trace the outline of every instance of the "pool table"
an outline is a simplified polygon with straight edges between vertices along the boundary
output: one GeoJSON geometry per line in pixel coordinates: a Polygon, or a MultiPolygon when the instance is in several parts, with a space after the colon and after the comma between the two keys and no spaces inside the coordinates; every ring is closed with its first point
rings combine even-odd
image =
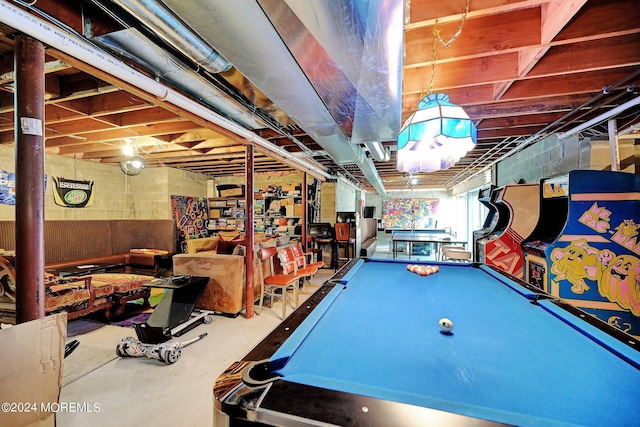
{"type": "Polygon", "coordinates": [[[640,344],[637,339],[514,278],[484,265],[465,263],[427,263],[439,266],[440,272],[423,277],[407,270],[407,262],[371,259],[350,261],[249,353],[219,377],[214,387],[214,425],[334,425],[373,426],[476,425],[560,426],[569,425],[620,426],[639,425],[638,405],[640,394],[640,344]],[[439,319],[446,317],[454,321],[451,334],[440,332],[439,319]]]}

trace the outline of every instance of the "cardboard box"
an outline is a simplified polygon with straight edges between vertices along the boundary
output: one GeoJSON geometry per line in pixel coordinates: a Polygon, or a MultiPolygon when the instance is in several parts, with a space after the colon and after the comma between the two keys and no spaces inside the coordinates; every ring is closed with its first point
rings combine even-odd
{"type": "Polygon", "coordinates": [[[220,184],[215,186],[220,197],[244,197],[245,186],[236,184],[220,184]]]}
{"type": "Polygon", "coordinates": [[[296,205],[287,205],[286,208],[286,216],[289,217],[295,216],[294,210],[294,206],[296,205]]]}
{"type": "Polygon", "coordinates": [[[65,313],[60,313],[0,330],[0,345],[3,350],[2,364],[0,364],[0,400],[11,404],[32,405],[29,411],[16,407],[16,412],[0,410],[0,426],[25,427],[34,427],[55,426],[55,411],[58,406],[62,379],[62,369],[65,347],[67,324],[65,313]]]}
{"type": "Polygon", "coordinates": [[[232,188],[223,190],[219,190],[220,197],[243,197],[244,195],[244,187],[241,187],[237,188],[232,188]]]}
{"type": "Polygon", "coordinates": [[[301,204],[295,204],[294,207],[294,216],[302,216],[303,214],[303,205],[301,204]]]}

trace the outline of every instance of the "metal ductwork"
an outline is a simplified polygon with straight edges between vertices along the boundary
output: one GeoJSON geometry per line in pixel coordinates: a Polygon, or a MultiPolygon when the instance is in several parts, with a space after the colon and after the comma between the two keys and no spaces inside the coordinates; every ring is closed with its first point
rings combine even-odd
{"type": "Polygon", "coordinates": [[[367,148],[370,154],[373,159],[379,162],[386,162],[390,160],[390,150],[382,145],[382,143],[378,141],[373,142],[365,142],[364,144],[367,148]]]}
{"type": "Polygon", "coordinates": [[[247,127],[253,129],[266,127],[263,121],[259,121],[255,113],[248,109],[214,86],[204,78],[181,62],[169,53],[153,43],[135,28],[127,28],[91,38],[93,41],[114,52],[125,57],[151,71],[158,77],[170,83],[197,99],[214,108],[222,114],[247,127]]]}
{"type": "Polygon", "coordinates": [[[0,22],[47,44],[53,48],[82,61],[132,85],[167,103],[184,110],[231,132],[257,146],[259,150],[285,163],[321,179],[334,178],[311,159],[300,159],[257,135],[253,132],[215,113],[210,109],[182,94],[162,84],[111,56],[105,51],[94,46],[75,34],[47,22],[34,16],[26,14],[19,8],[4,0],[0,0],[0,22]]]}
{"type": "Polygon", "coordinates": [[[214,74],[229,70],[232,65],[205,41],[187,26],[170,10],[160,1],[149,0],[111,0],[143,23],[159,37],[176,48],[206,70],[214,74]]]}
{"type": "Polygon", "coordinates": [[[363,144],[374,141],[395,140],[400,127],[403,18],[403,0],[373,2],[362,0],[343,0],[337,8],[335,1],[275,0],[240,0],[225,2],[164,0],[168,7],[190,24],[197,33],[234,64],[237,69],[267,96],[321,146],[339,164],[357,164],[378,193],[385,194],[385,189],[372,161],[365,160],[363,144]]]}

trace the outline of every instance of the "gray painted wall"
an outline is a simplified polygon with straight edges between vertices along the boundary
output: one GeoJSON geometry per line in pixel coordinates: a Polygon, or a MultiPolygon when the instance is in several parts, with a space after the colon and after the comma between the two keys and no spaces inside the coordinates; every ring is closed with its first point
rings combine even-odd
{"type": "Polygon", "coordinates": [[[589,139],[581,139],[574,137],[561,140],[554,134],[504,160],[496,165],[496,185],[500,186],[515,183],[522,179],[529,183],[536,183],[543,178],[556,176],[577,169],[591,169],[590,154],[591,144],[589,139]]]}

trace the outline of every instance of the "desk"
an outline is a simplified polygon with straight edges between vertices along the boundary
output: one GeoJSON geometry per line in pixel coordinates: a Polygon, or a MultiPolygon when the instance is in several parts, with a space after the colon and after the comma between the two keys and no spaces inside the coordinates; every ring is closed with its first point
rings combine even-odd
{"type": "Polygon", "coordinates": [[[441,266],[439,274],[423,277],[408,271],[406,261],[375,260],[354,260],[314,294],[247,355],[219,377],[214,388],[214,425],[250,425],[233,419],[251,420],[257,423],[284,425],[326,424],[371,426],[486,425],[501,423],[524,426],[541,425],[637,425],[637,398],[640,394],[640,353],[638,340],[586,314],[584,319],[560,306],[557,301],[519,281],[513,281],[491,267],[452,263],[428,263],[441,266]],[[455,323],[451,336],[439,332],[438,320],[446,316],[455,323]],[[258,385],[248,385],[241,377],[256,377],[258,385]]]}
{"type": "Polygon", "coordinates": [[[440,245],[444,243],[449,244],[462,244],[466,249],[466,241],[458,240],[450,233],[434,231],[393,231],[392,235],[393,253],[393,258],[397,258],[397,246],[398,242],[407,242],[407,251],[410,259],[411,257],[414,243],[431,243],[435,245],[435,250],[436,260],[438,257],[440,245]]]}

